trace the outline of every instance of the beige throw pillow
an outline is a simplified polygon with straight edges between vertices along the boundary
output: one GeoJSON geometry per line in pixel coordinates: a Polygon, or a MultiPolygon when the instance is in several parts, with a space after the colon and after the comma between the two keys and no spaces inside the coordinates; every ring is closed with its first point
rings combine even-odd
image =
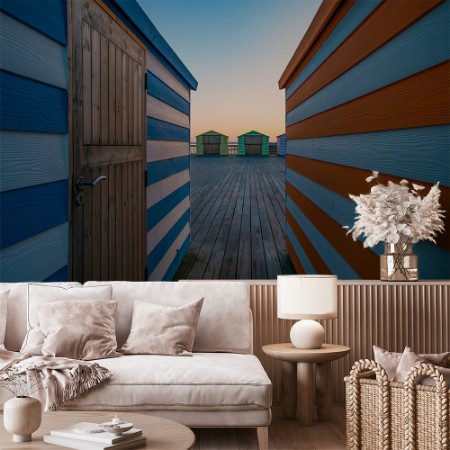
{"type": "MultiPolygon", "coordinates": [[[[384,349],[374,345],[373,348],[374,358],[375,362],[379,363],[384,369],[390,381],[394,381],[396,378],[396,372],[399,365],[402,357],[402,353],[390,352],[384,349]]],[[[446,367],[448,363],[450,352],[446,352],[439,354],[420,354],[419,356],[427,362],[434,364],[434,365],[446,367]]]]}
{"type": "Polygon", "coordinates": [[[132,321],[130,335],[120,351],[125,354],[147,354],[170,355],[181,355],[188,356],[192,355],[192,350],[195,338],[196,330],[203,302],[203,298],[181,306],[175,307],[163,306],[138,300],[134,302],[132,321]]]}
{"type": "Polygon", "coordinates": [[[23,353],[29,353],[34,355],[38,355],[42,354],[42,350],[43,338],[40,326],[38,310],[38,306],[45,303],[78,300],[82,301],[105,300],[110,300],[112,295],[112,289],[111,285],[104,285],[92,287],[66,287],[44,284],[32,284],[30,283],[28,287],[27,316],[27,332],[20,351],[23,353]]]}
{"type": "Polygon", "coordinates": [[[38,306],[38,310],[41,330],[44,337],[42,352],[43,356],[58,356],[82,360],[89,360],[121,356],[116,352],[117,346],[115,331],[115,317],[118,301],[64,301],[45,303],[38,306]]]}
{"type": "Polygon", "coordinates": [[[7,303],[9,292],[9,290],[4,291],[0,292],[0,349],[4,349],[4,343],[6,331],[7,315],[7,303]]]}

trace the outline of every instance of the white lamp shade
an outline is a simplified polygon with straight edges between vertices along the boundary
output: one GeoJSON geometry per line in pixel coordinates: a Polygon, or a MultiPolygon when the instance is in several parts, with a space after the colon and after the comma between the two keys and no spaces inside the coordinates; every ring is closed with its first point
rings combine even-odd
{"type": "Polygon", "coordinates": [[[279,275],[277,278],[277,317],[283,319],[328,319],[337,317],[337,277],[333,275],[279,275]]]}

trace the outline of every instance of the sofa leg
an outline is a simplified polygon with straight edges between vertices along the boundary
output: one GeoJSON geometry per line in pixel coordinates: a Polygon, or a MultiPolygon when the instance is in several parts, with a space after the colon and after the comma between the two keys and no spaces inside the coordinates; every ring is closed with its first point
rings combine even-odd
{"type": "Polygon", "coordinates": [[[257,434],[259,446],[259,450],[268,450],[268,440],[269,442],[268,435],[268,427],[258,427],[257,430],[257,434]]]}

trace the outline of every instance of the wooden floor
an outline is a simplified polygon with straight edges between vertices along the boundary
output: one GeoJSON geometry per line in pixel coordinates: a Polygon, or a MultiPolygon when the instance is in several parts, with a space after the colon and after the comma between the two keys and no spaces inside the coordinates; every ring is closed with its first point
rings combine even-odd
{"type": "MultiPolygon", "coordinates": [[[[281,408],[276,406],[273,410],[273,418],[269,430],[269,450],[276,450],[341,450],[345,449],[345,413],[343,407],[333,407],[332,421],[326,422],[317,421],[310,427],[300,427],[296,421],[282,418],[281,408]]],[[[258,450],[258,443],[255,429],[194,429],[196,440],[193,450],[258,450]]]]}
{"type": "Polygon", "coordinates": [[[191,245],[176,274],[173,279],[275,279],[278,274],[294,274],[294,268],[286,250],[285,239],[285,159],[277,157],[239,157],[233,156],[223,157],[215,156],[203,157],[191,156],[191,245]]]}

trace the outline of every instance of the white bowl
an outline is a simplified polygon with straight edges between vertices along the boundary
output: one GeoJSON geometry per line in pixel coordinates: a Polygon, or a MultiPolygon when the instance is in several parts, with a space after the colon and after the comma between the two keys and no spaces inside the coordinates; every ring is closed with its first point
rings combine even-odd
{"type": "Polygon", "coordinates": [[[107,422],[100,424],[100,428],[101,427],[103,431],[108,432],[119,435],[129,430],[133,427],[133,423],[131,423],[122,421],[117,423],[111,422],[107,422]]]}

